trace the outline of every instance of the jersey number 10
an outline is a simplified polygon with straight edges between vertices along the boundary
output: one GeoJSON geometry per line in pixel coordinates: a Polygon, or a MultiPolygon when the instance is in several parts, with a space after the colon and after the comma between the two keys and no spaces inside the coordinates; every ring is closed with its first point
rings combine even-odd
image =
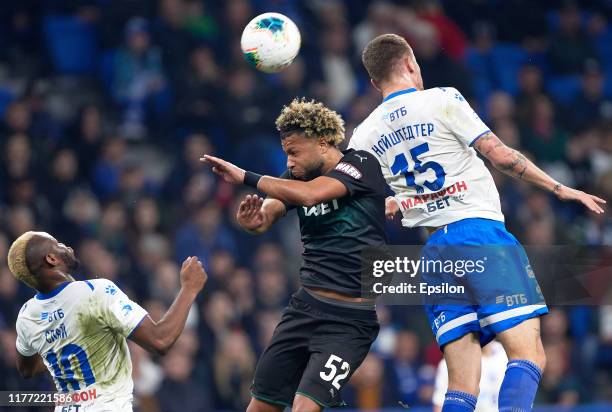
{"type": "Polygon", "coordinates": [[[86,387],[96,382],[85,350],[76,344],[70,343],[61,349],[59,364],[56,353],[50,351],[45,356],[46,360],[50,363],[53,370],[55,379],[57,380],[63,392],[68,392],[68,384],[71,384],[73,390],[81,390],[80,386],[78,382],[74,377],[74,372],[72,368],[70,356],[74,356],[78,361],[86,387]]]}
{"type": "Polygon", "coordinates": [[[410,149],[409,152],[411,157],[414,162],[413,171],[409,171],[409,164],[407,159],[405,153],[401,153],[396,156],[392,165],[391,170],[394,175],[401,174],[405,176],[407,186],[416,188],[418,194],[424,193],[424,186],[417,185],[415,181],[415,172],[421,174],[430,169],[434,171],[436,177],[436,181],[424,181],[423,185],[430,190],[434,192],[442,189],[445,181],[445,171],[439,163],[431,161],[422,164],[418,157],[424,153],[429,152],[429,147],[427,143],[423,143],[410,149]]]}

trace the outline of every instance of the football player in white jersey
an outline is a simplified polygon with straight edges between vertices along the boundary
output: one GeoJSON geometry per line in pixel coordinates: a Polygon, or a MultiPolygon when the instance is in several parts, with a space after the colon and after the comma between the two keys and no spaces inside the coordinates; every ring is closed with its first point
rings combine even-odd
{"type": "Polygon", "coordinates": [[[16,278],[39,292],[22,306],[16,323],[17,335],[16,347],[18,354],[17,365],[19,372],[27,378],[47,370],[52,375],[58,392],[69,394],[71,401],[54,409],[58,412],[109,411],[117,412],[132,411],[132,367],[126,339],[130,339],[147,350],[164,355],[183,331],[190,307],[208,279],[200,261],[194,257],[187,258],[180,269],[181,289],[172,305],[161,320],[155,322],[142,307],[133,301],[110,280],[100,279],[76,281],[71,274],[79,265],[72,249],[59,242],[46,232],[30,232],[23,233],[10,247],[7,260],[10,269],[16,278]]]}
{"type": "Polygon", "coordinates": [[[442,411],[473,411],[479,390],[481,347],[497,335],[510,359],[499,397],[500,411],[530,411],[545,362],[545,355],[541,344],[539,316],[548,311],[524,251],[516,240],[505,228],[498,193],[490,172],[477,155],[477,151],[504,173],[533,184],[556,195],[560,199],[580,202],[595,213],[603,213],[604,200],[560,184],[540,169],[519,152],[508,147],[490,131],[457,90],[451,87],[424,89],[419,66],[409,45],[401,36],[386,34],[373,39],[364,49],[361,59],[370,76],[372,85],[382,94],[383,101],[354,131],[348,148],[370,151],[379,161],[386,180],[395,193],[394,198],[387,199],[388,215],[401,211],[403,225],[409,227],[425,226],[433,229],[424,250],[448,246],[480,245],[510,248],[510,252],[489,260],[489,264],[496,264],[487,284],[473,276],[462,279],[451,275],[448,282],[461,282],[483,299],[476,304],[466,296],[464,304],[426,304],[425,308],[433,331],[446,359],[449,373],[449,387],[442,411]],[[521,287],[521,299],[507,299],[517,293],[517,284],[521,287]]]}

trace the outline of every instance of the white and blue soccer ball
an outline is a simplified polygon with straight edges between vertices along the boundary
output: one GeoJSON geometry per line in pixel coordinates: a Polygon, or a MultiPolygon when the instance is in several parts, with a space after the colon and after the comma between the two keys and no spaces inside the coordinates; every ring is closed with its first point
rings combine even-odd
{"type": "Polygon", "coordinates": [[[301,44],[301,36],[299,30],[293,21],[287,17],[279,13],[264,13],[251,20],[244,29],[241,39],[241,48],[244,55],[249,64],[262,72],[271,73],[278,72],[289,66],[298,54],[301,44]]]}

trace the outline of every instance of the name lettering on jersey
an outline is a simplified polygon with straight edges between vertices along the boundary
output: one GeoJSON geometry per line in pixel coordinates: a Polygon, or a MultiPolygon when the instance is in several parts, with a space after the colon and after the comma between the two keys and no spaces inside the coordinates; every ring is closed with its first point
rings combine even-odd
{"type": "Polygon", "coordinates": [[[419,123],[411,125],[407,125],[390,133],[382,134],[378,141],[371,149],[377,156],[382,157],[385,151],[402,142],[403,141],[407,141],[414,140],[418,137],[427,137],[432,135],[435,129],[433,123],[419,123]]]}
{"type": "Polygon", "coordinates": [[[463,181],[460,181],[446,188],[434,193],[428,194],[417,195],[413,197],[400,200],[402,210],[410,209],[418,205],[426,205],[428,212],[430,212],[450,206],[449,197],[468,190],[467,182],[463,181]]]}
{"type": "Polygon", "coordinates": [[[311,207],[307,207],[303,206],[303,209],[305,217],[314,216],[320,216],[325,215],[339,209],[339,205],[337,199],[333,199],[331,203],[331,208],[329,203],[322,203],[311,207]]]}
{"type": "Polygon", "coordinates": [[[42,312],[41,315],[40,319],[44,321],[45,320],[46,320],[50,323],[51,323],[56,320],[62,319],[64,316],[63,310],[62,309],[58,309],[58,310],[51,312],[42,312]]]}
{"type": "Polygon", "coordinates": [[[66,327],[64,323],[62,323],[59,327],[55,328],[45,331],[45,339],[47,343],[52,343],[59,339],[66,339],[67,337],[67,331],[66,327]]]}
{"type": "Polygon", "coordinates": [[[357,180],[361,179],[362,175],[362,173],[354,166],[348,163],[343,162],[339,162],[334,169],[351,177],[352,177],[357,180]]]}

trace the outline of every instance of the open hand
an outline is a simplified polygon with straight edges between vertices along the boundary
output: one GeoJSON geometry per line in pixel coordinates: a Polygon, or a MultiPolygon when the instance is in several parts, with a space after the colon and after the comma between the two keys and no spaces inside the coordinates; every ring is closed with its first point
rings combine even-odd
{"type": "Polygon", "coordinates": [[[565,186],[561,186],[556,192],[559,199],[565,201],[576,201],[581,203],[593,212],[599,214],[604,213],[602,206],[607,203],[605,200],[593,195],[565,186]]]}
{"type": "Polygon", "coordinates": [[[388,220],[393,220],[398,211],[400,210],[398,202],[393,196],[390,196],[386,198],[385,203],[385,214],[388,220]]]}
{"type": "Polygon", "coordinates": [[[242,228],[253,231],[259,228],[264,222],[265,217],[261,209],[264,199],[256,195],[247,195],[244,200],[240,204],[237,212],[236,219],[242,228]]]}
{"type": "Polygon", "coordinates": [[[207,155],[202,156],[199,160],[212,166],[212,171],[224,179],[226,182],[234,184],[241,184],[244,182],[245,170],[240,168],[233,164],[222,159],[213,156],[207,155]]]}

